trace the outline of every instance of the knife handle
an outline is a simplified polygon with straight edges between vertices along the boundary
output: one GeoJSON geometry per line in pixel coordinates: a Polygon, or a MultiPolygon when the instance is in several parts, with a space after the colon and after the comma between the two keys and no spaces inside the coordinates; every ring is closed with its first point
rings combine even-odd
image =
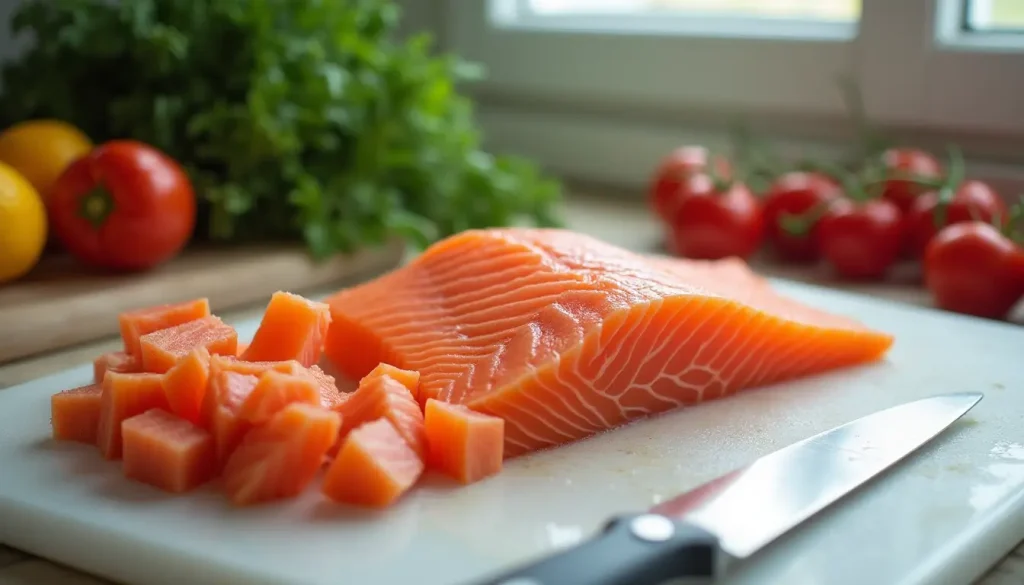
{"type": "Polygon", "coordinates": [[[688,583],[712,583],[716,576],[720,551],[717,538],[701,528],[657,514],[638,514],[618,517],[607,523],[599,534],[581,544],[484,581],[479,585],[658,585],[672,579],[686,578],[688,583]]]}

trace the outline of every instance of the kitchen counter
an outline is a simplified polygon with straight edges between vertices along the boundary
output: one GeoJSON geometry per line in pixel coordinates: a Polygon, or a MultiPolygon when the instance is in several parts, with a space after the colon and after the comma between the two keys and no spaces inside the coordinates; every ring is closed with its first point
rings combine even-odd
{"type": "MultiPolygon", "coordinates": [[[[642,205],[614,198],[575,197],[569,201],[569,227],[596,235],[610,242],[635,250],[649,252],[659,252],[660,233],[657,226],[642,205]]],[[[915,281],[918,277],[912,267],[900,267],[889,282],[852,284],[833,281],[825,270],[776,266],[763,258],[756,258],[751,262],[759,271],[767,275],[836,287],[906,303],[928,306],[930,302],[927,294],[915,281]]],[[[84,585],[110,583],[4,546],[0,543],[0,585],[84,585]]],[[[0,390],[92,360],[98,354],[120,348],[120,339],[115,337],[96,341],[66,350],[0,365],[0,390]]],[[[976,585],[1007,585],[1024,583],[1024,542],[979,580],[976,585]]],[[[258,317],[264,308],[262,304],[219,314],[228,322],[258,317]]],[[[327,294],[334,289],[305,292],[312,296],[327,294]]],[[[1020,319],[1019,311],[1014,320],[1020,319]]]]}

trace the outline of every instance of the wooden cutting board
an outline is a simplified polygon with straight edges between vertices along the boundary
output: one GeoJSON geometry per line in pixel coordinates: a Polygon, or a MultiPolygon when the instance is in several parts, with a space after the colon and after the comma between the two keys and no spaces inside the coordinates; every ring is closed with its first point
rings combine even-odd
{"type": "Polygon", "coordinates": [[[85,269],[68,256],[48,257],[26,278],[0,287],[0,363],[117,334],[117,313],[134,308],[207,296],[214,312],[265,301],[277,289],[299,293],[314,288],[354,281],[398,266],[404,255],[404,246],[396,241],[384,246],[334,258],[320,263],[314,262],[300,246],[271,246],[191,250],[163,266],[145,273],[118,275],[100,274],[85,269]]]}

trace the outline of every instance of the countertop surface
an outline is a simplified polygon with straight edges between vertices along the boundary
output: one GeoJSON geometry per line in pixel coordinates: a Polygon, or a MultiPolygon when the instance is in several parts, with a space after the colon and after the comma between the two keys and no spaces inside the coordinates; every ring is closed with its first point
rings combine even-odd
{"type": "MultiPolygon", "coordinates": [[[[570,227],[599,236],[608,241],[634,250],[653,252],[659,251],[660,234],[657,226],[643,207],[634,202],[604,198],[573,198],[570,202],[570,227]]],[[[888,283],[853,284],[833,282],[826,270],[782,267],[755,258],[752,263],[759,271],[768,275],[832,286],[916,305],[930,305],[928,295],[915,281],[916,276],[912,268],[900,269],[888,283]]],[[[107,582],[5,546],[0,542],[0,585],[81,585],[107,582]]],[[[96,355],[121,347],[120,339],[115,337],[96,341],[69,349],[0,365],[0,390],[33,379],[91,361],[96,355]]],[[[978,585],[1006,585],[1024,583],[1024,542],[978,581],[978,585]]],[[[236,321],[259,316],[263,308],[262,304],[219,314],[227,321],[236,321]]],[[[332,291],[309,291],[314,295],[332,291]]],[[[1019,311],[1013,320],[1020,319],[1019,311]]]]}

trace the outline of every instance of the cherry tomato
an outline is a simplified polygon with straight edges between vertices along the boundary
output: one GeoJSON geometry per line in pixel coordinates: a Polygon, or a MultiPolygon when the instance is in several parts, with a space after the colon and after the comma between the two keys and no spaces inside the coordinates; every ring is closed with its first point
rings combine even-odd
{"type": "Polygon", "coordinates": [[[670,246],[675,253],[689,258],[704,259],[718,259],[733,256],[746,259],[759,248],[763,234],[763,218],[759,203],[749,189],[742,182],[734,182],[723,191],[708,174],[691,175],[680,187],[680,200],[670,223],[670,246]]]}
{"type": "Polygon", "coordinates": [[[901,249],[903,224],[899,209],[893,202],[881,198],[858,202],[842,198],[834,201],[819,222],[817,236],[820,253],[841,277],[855,279],[881,279],[897,258],[901,249]]]}
{"type": "Polygon", "coordinates": [[[780,218],[783,214],[801,215],[811,212],[820,206],[841,196],[842,192],[837,182],[824,174],[809,172],[796,171],[783,174],[774,180],[764,196],[763,205],[766,236],[772,247],[782,259],[797,262],[809,262],[818,258],[814,234],[816,227],[812,227],[807,234],[791,234],[783,228],[780,218]]]}
{"type": "Polygon", "coordinates": [[[931,189],[912,180],[900,178],[895,178],[896,173],[913,175],[926,179],[941,179],[943,171],[942,166],[936,158],[922,150],[907,148],[892,148],[883,152],[881,156],[881,163],[888,173],[883,187],[882,196],[897,205],[902,213],[908,213],[915,199],[920,195],[931,189]]]}
{"type": "Polygon", "coordinates": [[[936,223],[939,203],[939,195],[937,191],[930,191],[919,196],[915,199],[907,216],[907,242],[908,248],[913,257],[921,258],[929,242],[942,227],[956,223],[977,220],[990,223],[997,217],[1004,219],[1008,216],[1007,204],[993,189],[985,183],[977,180],[968,180],[961,183],[946,207],[946,219],[940,225],[936,223]]]}
{"type": "MultiPolygon", "coordinates": [[[[650,187],[649,198],[651,207],[661,220],[668,221],[672,217],[679,199],[679,189],[686,177],[693,174],[702,172],[706,169],[709,153],[706,148],[699,146],[683,146],[674,150],[660,163],[650,187]]],[[[721,157],[715,157],[715,170],[721,177],[727,177],[732,171],[731,166],[727,160],[721,157]]]]}
{"type": "Polygon", "coordinates": [[[168,260],[185,246],[194,230],[197,208],[193,188],[185,172],[175,161],[151,146],[131,140],[115,140],[101,145],[69,165],[56,181],[48,205],[51,223],[57,236],[69,252],[82,261],[93,266],[118,270],[139,270],[149,268],[168,260]]]}
{"type": "Polygon", "coordinates": [[[1024,249],[1001,233],[994,225],[979,221],[968,221],[947,226],[940,230],[927,246],[924,258],[925,283],[938,307],[947,310],[987,318],[1004,319],[1024,294],[1024,249]]]}

